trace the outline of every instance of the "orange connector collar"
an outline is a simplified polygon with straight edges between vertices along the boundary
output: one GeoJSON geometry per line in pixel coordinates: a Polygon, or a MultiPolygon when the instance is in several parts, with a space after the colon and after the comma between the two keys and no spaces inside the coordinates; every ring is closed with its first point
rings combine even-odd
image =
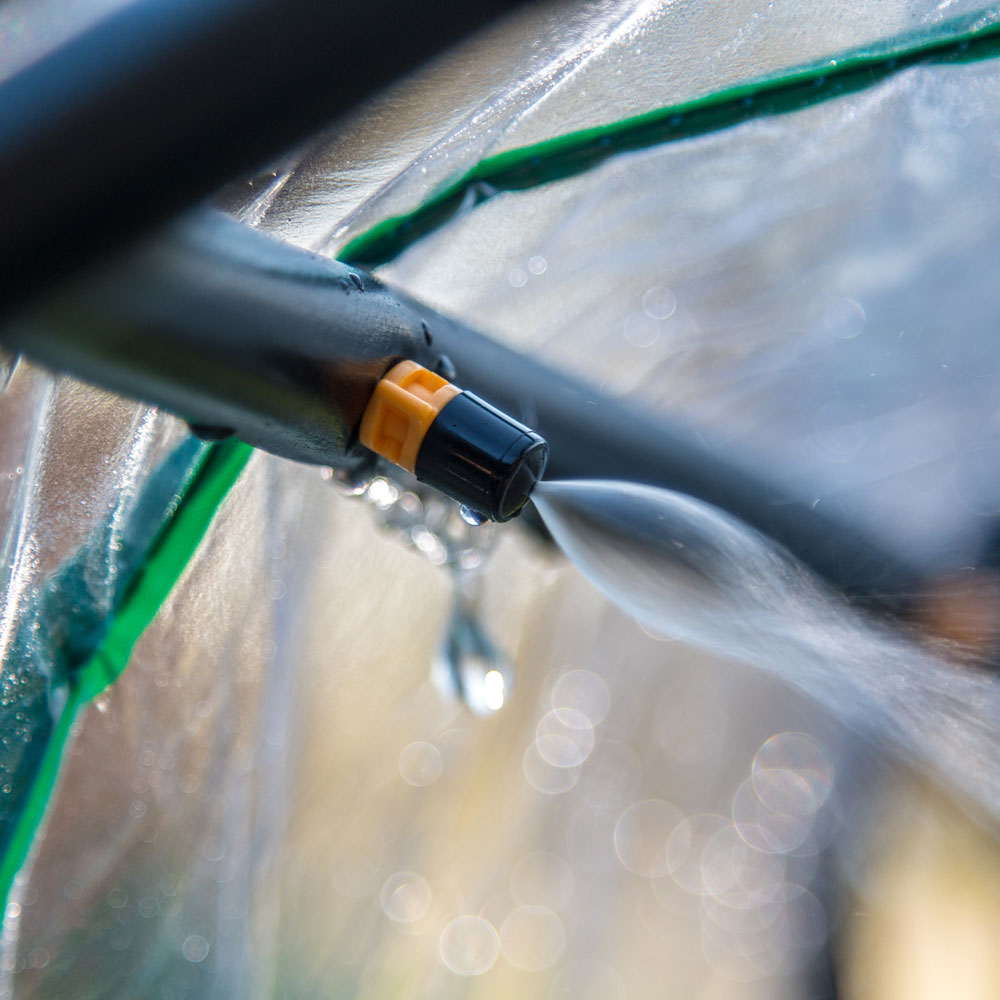
{"type": "Polygon", "coordinates": [[[360,440],[363,445],[410,472],[414,472],[418,453],[425,434],[445,405],[462,391],[436,374],[412,361],[403,361],[395,365],[378,383],[363,415],[360,427],[360,440]]]}

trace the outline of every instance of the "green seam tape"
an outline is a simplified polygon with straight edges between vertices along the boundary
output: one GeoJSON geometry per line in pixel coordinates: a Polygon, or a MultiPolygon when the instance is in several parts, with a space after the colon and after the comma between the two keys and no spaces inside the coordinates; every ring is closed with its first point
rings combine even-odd
{"type": "Polygon", "coordinates": [[[0,896],[6,906],[14,879],[25,861],[46,813],[60,770],[60,766],[65,749],[68,744],[72,724],[83,701],[80,690],[74,686],[70,691],[68,699],[51,734],[40,764],[36,772],[7,849],[0,864],[0,896]]]}
{"type": "Polygon", "coordinates": [[[384,220],[343,247],[338,256],[343,262],[372,268],[385,264],[455,216],[504,192],[523,190],[581,174],[615,155],[728,129],[756,118],[790,113],[868,88],[897,73],[921,64],[964,63],[1000,56],[1000,11],[992,8],[904,38],[890,39],[829,59],[605,125],[585,129],[485,158],[457,179],[446,183],[413,211],[384,220]]]}
{"type": "Polygon", "coordinates": [[[207,447],[197,469],[180,494],[174,513],[164,524],[143,565],[129,587],[100,647],[72,678],[66,703],[54,728],[7,849],[0,864],[0,897],[6,902],[15,877],[27,857],[36,834],[43,821],[55,787],[73,723],[80,709],[104,690],[124,671],[136,642],[162,606],[188,564],[228,492],[237,479],[254,449],[239,441],[227,441],[207,447]]]}

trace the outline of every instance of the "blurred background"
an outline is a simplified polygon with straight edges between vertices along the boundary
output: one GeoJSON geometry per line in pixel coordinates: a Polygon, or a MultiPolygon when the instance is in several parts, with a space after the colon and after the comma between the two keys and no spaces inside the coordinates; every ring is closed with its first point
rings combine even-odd
{"type": "MultiPolygon", "coordinates": [[[[793,998],[994,997],[1000,994],[998,805],[972,769],[961,793],[870,728],[765,673],[644,628],[602,596],[543,536],[517,523],[471,528],[446,504],[403,478],[377,480],[355,497],[332,474],[256,452],[119,680],[78,716],[44,826],[8,897],[0,956],[0,995],[12,997],[258,997],[793,998]],[[506,678],[500,689],[474,685],[493,669],[506,678]],[[455,676],[466,677],[471,707],[456,696],[455,676]]],[[[922,625],[893,623],[915,651],[931,649],[985,678],[981,705],[942,708],[936,723],[994,731],[995,517],[1000,510],[997,303],[1000,142],[996,60],[974,58],[910,66],[856,92],[695,137],[615,155],[578,175],[469,206],[378,271],[387,282],[657,418],[679,423],[807,504],[823,507],[915,568],[928,583],[922,625]]],[[[275,237],[330,257],[385,218],[406,213],[487,156],[672,105],[897,39],[900,46],[997,21],[996,11],[971,3],[553,2],[526,6],[393,85],[269,167],[229,185],[214,202],[275,237]]],[[[80,571],[76,602],[110,601],[125,531],[157,473],[189,439],[181,421],[0,353],[0,488],[6,771],[59,705],[46,637],[59,632],[44,597],[70,563],[80,571]]],[[[2,3],[0,70],[6,77],[114,5],[2,3]]]]}

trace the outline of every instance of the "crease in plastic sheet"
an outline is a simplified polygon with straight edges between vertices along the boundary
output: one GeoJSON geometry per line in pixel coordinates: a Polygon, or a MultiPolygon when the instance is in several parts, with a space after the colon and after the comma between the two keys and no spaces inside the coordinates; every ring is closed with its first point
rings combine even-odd
{"type": "MultiPolygon", "coordinates": [[[[3,542],[4,566],[8,567],[0,613],[0,649],[4,666],[0,707],[5,738],[0,758],[3,781],[0,800],[0,849],[6,852],[33,777],[41,763],[54,722],[59,718],[75,675],[103,640],[108,621],[120,606],[124,590],[137,571],[163,521],[165,511],[200,449],[182,444],[144,484],[145,467],[163,452],[166,435],[154,412],[134,406],[121,428],[124,435],[114,456],[113,471],[94,497],[56,497],[58,476],[70,473],[65,449],[72,434],[65,421],[87,407],[94,393],[23,366],[13,372],[1,402],[28,404],[15,415],[26,423],[21,454],[8,455],[7,532],[3,542]],[[68,551],[58,535],[75,536],[68,551]],[[67,513],[59,507],[71,504],[77,508],[67,513]]],[[[113,462],[110,455],[100,457],[101,464],[113,462]]],[[[13,436],[7,446],[17,449],[13,436]]]]}
{"type": "MultiPolygon", "coordinates": [[[[211,518],[212,512],[245,460],[246,448],[238,449],[226,468],[226,447],[209,449],[193,438],[181,443],[148,477],[131,504],[117,506],[85,543],[27,600],[20,577],[27,575],[23,559],[14,558],[12,595],[18,598],[18,627],[7,630],[4,662],[12,672],[6,673],[3,728],[5,734],[3,839],[0,883],[5,897],[29,850],[53,788],[68,734],[79,707],[98,695],[124,670],[136,639],[160,607],[211,518]],[[113,552],[111,564],[100,566],[99,592],[95,593],[95,565],[113,552]]],[[[127,459],[135,469],[142,467],[156,413],[148,410],[127,459]]],[[[38,470],[28,466],[29,476],[38,470]]]]}
{"type": "Polygon", "coordinates": [[[419,176],[418,188],[429,190],[443,166],[477,161],[487,155],[522,111],[544,98],[545,93],[571,77],[592,57],[631,32],[642,19],[652,15],[658,5],[647,0],[619,3],[602,0],[582,7],[560,3],[542,4],[499,28],[500,40],[490,31],[468,43],[453,57],[444,57],[354,113],[308,145],[223,193],[218,203],[249,224],[259,225],[281,238],[312,250],[322,250],[349,229],[360,231],[372,225],[376,216],[366,213],[370,202],[413,197],[410,181],[419,176]],[[498,44],[518,52],[518,59],[498,58],[498,44]],[[420,116],[407,114],[412,101],[420,102],[420,116]],[[377,128],[371,126],[373,108],[380,112],[377,128]],[[405,179],[404,191],[397,192],[399,178],[405,179]],[[302,199],[303,184],[310,194],[302,199]]]}
{"type": "MultiPolygon", "coordinates": [[[[207,447],[154,410],[117,401],[66,379],[56,379],[29,365],[6,359],[4,392],[0,396],[0,414],[10,432],[3,444],[3,466],[10,469],[0,494],[7,517],[3,546],[7,571],[0,617],[3,668],[0,720],[3,729],[0,828],[2,859],[0,874],[4,896],[18,913],[22,907],[26,869],[18,875],[47,809],[81,709],[124,669],[134,642],[164,600],[249,450],[238,445],[228,471],[216,472],[215,498],[205,507],[205,479],[233,446],[207,447]],[[89,472],[91,496],[81,492],[79,474],[89,472]]],[[[24,926],[7,911],[3,952],[10,957],[24,926]]],[[[8,993],[12,966],[0,960],[8,993]]]]}

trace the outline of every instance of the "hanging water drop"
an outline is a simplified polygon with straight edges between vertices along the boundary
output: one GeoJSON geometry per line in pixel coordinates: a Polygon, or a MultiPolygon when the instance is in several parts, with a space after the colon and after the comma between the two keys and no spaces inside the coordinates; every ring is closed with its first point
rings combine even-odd
{"type": "Polygon", "coordinates": [[[487,520],[486,516],[468,506],[463,504],[459,509],[460,515],[465,522],[472,526],[480,526],[487,520]]]}
{"type": "Polygon", "coordinates": [[[377,475],[377,464],[373,461],[364,460],[353,465],[340,468],[334,468],[326,467],[320,470],[323,479],[333,484],[342,495],[356,497],[366,493],[377,475]]]}
{"type": "Polygon", "coordinates": [[[488,637],[468,596],[457,588],[454,608],[441,645],[432,668],[432,678],[435,684],[446,693],[462,701],[477,714],[488,715],[500,710],[507,700],[513,679],[513,671],[508,661],[488,637]]]}

